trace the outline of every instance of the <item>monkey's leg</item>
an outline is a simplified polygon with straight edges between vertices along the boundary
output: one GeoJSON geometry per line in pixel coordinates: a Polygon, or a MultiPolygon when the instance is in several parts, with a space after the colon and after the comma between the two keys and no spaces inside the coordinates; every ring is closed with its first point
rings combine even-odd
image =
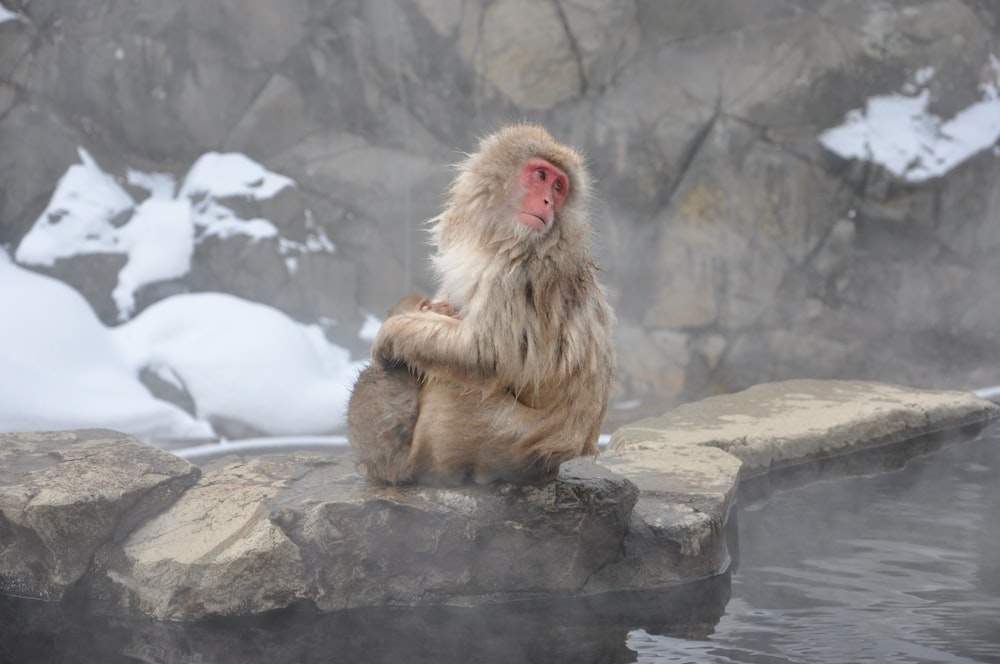
{"type": "Polygon", "coordinates": [[[392,484],[406,483],[413,480],[410,452],[419,410],[418,395],[420,386],[418,378],[405,367],[381,368],[370,366],[359,375],[348,404],[348,439],[356,458],[369,479],[392,484]]]}
{"type": "Polygon", "coordinates": [[[518,484],[542,484],[554,478],[558,472],[559,462],[547,463],[534,455],[530,445],[517,445],[520,438],[530,443],[542,434],[532,432],[534,422],[520,422],[514,411],[516,406],[507,394],[484,396],[461,385],[445,381],[432,380],[423,385],[420,394],[420,416],[414,430],[410,460],[414,479],[423,484],[456,485],[472,481],[484,485],[500,480],[518,484]],[[497,412],[508,414],[497,419],[497,412]]]}
{"type": "Polygon", "coordinates": [[[470,480],[481,435],[487,430],[475,409],[476,399],[462,397],[465,393],[464,388],[456,384],[431,379],[422,386],[419,397],[419,410],[421,414],[414,429],[410,461],[414,480],[420,483],[451,486],[462,484],[470,480]]]}

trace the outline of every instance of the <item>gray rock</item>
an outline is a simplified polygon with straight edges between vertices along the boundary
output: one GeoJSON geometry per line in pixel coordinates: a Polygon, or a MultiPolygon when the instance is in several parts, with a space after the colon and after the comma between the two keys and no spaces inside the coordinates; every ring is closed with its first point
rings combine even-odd
{"type": "Polygon", "coordinates": [[[0,437],[0,592],[45,599],[58,599],[89,570],[92,556],[102,545],[123,539],[136,525],[170,505],[188,487],[195,483],[201,471],[182,459],[150,447],[126,435],[107,430],[84,430],[72,432],[5,434],[0,437]]]}
{"type": "Polygon", "coordinates": [[[681,406],[660,417],[644,419],[619,429],[613,435],[608,449],[614,454],[646,455],[650,449],[677,449],[679,455],[690,454],[689,446],[719,448],[744,464],[740,476],[744,479],[784,466],[848,453],[863,448],[898,442],[939,431],[983,424],[1000,415],[1000,406],[965,392],[920,390],[869,381],[790,380],[758,385],[741,392],[713,397],[681,406]]]}
{"type": "Polygon", "coordinates": [[[155,370],[150,367],[144,367],[139,372],[138,377],[140,381],[155,398],[174,404],[189,414],[194,415],[196,411],[196,406],[182,379],[175,372],[165,367],[159,367],[155,370]]]}
{"type": "MultiPolygon", "coordinates": [[[[351,458],[298,454],[213,462],[201,482],[174,506],[143,526],[122,544],[121,566],[109,573],[123,602],[159,618],[190,619],[215,614],[256,613],[308,598],[323,610],[390,604],[480,604],[530,597],[657,588],[708,577],[728,568],[727,523],[741,479],[781,466],[898,442],[936,431],[981,426],[1000,412],[1000,407],[963,392],[929,392],[876,383],[827,381],[787,381],[710,399],[620,429],[597,463],[581,459],[564,465],[558,480],[544,487],[382,487],[363,482],[354,471],[351,458]]],[[[915,444],[902,458],[926,451],[915,444]]]]}
{"type": "Polygon", "coordinates": [[[88,302],[99,319],[108,326],[119,322],[117,307],[111,295],[118,282],[118,274],[127,262],[127,256],[122,254],[103,253],[73,256],[57,259],[52,266],[31,266],[32,270],[61,280],[72,285],[88,302]]]}
{"type": "Polygon", "coordinates": [[[719,450],[680,445],[639,444],[629,450],[607,451],[600,458],[601,465],[634,481],[640,491],[628,534],[623,543],[625,554],[622,560],[606,567],[589,580],[586,590],[590,592],[654,588],[705,578],[725,570],[731,562],[725,528],[739,482],[740,459],[719,450]]]}
{"type": "MultiPolygon", "coordinates": [[[[968,393],[916,390],[874,382],[794,380],[759,385],[738,393],[714,397],[681,406],[660,417],[644,419],[618,429],[599,463],[634,482],[640,491],[621,561],[605,567],[589,581],[586,590],[594,592],[626,588],[649,588],[701,578],[724,570],[730,561],[725,529],[740,480],[761,475],[771,470],[906,441],[937,432],[967,429],[976,431],[1000,414],[1000,407],[968,393]]],[[[915,443],[899,453],[901,460],[924,453],[927,449],[915,443]]],[[[818,472],[806,477],[816,480],[818,472]]]]}
{"type": "Polygon", "coordinates": [[[355,472],[352,458],[299,453],[217,463],[174,506],[142,525],[111,554],[106,579],[95,580],[105,592],[116,587],[122,603],[157,618],[183,619],[262,612],[309,598],[322,610],[388,604],[472,604],[578,592],[598,569],[618,559],[637,491],[631,483],[584,461],[566,465],[558,480],[543,487],[502,486],[485,488],[380,487],[363,481],[355,472]]]}
{"type": "Polygon", "coordinates": [[[999,416],[1000,407],[967,393],[917,390],[879,383],[832,381],[785,381],[699,402],[619,429],[598,461],[579,459],[563,465],[558,479],[544,486],[386,487],[367,482],[357,474],[350,454],[295,452],[245,458],[226,456],[206,463],[202,477],[187,463],[110,431],[0,434],[0,592],[58,599],[74,583],[82,594],[158,619],[191,620],[214,616],[255,614],[309,601],[322,611],[384,605],[480,605],[528,598],[581,596],[622,590],[655,589],[713,576],[729,566],[728,520],[741,480],[775,469],[898,444],[900,461],[929,451],[919,437],[947,430],[957,441],[999,416]]]}

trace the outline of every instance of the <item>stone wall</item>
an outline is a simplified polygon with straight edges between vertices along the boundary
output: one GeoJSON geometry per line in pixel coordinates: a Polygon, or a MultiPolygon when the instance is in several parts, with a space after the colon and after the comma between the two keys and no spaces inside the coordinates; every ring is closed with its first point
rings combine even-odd
{"type": "MultiPolygon", "coordinates": [[[[510,119],[534,118],[586,152],[597,182],[600,261],[618,313],[619,397],[655,401],[655,408],[772,379],[795,377],[875,378],[915,385],[975,387],[1000,382],[1000,222],[1000,159],[985,149],[941,176],[918,182],[870,162],[843,160],[824,148],[817,138],[875,95],[927,93],[930,113],[946,121],[983,96],[977,85],[997,82],[990,55],[1000,53],[1000,7],[982,0],[656,1],[575,0],[466,2],[439,0],[361,2],[211,0],[195,3],[4,0],[22,19],[0,24],[0,243],[13,250],[44,208],[56,182],[84,146],[108,171],[121,175],[129,168],[183,174],[200,155],[211,150],[242,152],[299,183],[294,197],[269,213],[287,238],[305,234],[317,222],[338,248],[333,254],[316,254],[292,276],[272,245],[239,239],[200,243],[190,275],[140,292],[139,307],[179,290],[224,290],[279,306],[301,320],[360,320],[362,311],[380,312],[410,289],[430,289],[421,221],[437,213],[452,163],[483,133],[510,119]]],[[[115,321],[109,294],[120,256],[89,256],[60,261],[50,270],[85,293],[105,321],[115,321]]]]}

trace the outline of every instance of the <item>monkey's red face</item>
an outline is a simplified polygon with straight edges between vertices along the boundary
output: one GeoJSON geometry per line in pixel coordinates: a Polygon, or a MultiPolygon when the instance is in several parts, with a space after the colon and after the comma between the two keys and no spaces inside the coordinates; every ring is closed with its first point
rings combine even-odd
{"type": "Polygon", "coordinates": [[[545,159],[533,157],[523,166],[518,176],[521,187],[522,195],[517,214],[519,220],[533,230],[541,232],[549,228],[569,191],[569,180],[564,172],[545,159]]]}

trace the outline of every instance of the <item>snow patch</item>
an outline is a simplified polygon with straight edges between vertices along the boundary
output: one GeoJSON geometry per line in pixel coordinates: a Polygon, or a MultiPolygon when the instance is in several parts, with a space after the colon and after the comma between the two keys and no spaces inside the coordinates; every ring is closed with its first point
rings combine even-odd
{"type": "Polygon", "coordinates": [[[1,4],[0,5],[0,23],[8,21],[12,21],[20,19],[20,15],[8,9],[1,4]]]}
{"type": "Polygon", "coordinates": [[[119,273],[117,285],[112,293],[121,319],[130,318],[135,308],[135,292],[144,285],[184,276],[189,271],[194,248],[194,236],[190,218],[190,208],[181,201],[171,199],[149,198],[135,208],[133,216],[129,223],[121,228],[118,235],[121,245],[130,258],[119,273]]]}
{"type": "MultiPolygon", "coordinates": [[[[20,268],[0,247],[0,306],[7,322],[0,331],[0,431],[110,427],[147,440],[215,438],[212,422],[218,419],[236,420],[273,435],[312,435],[342,429],[351,388],[365,361],[352,361],[348,351],[327,341],[320,327],[297,324],[278,309],[217,293],[174,296],[153,305],[132,321],[113,329],[102,325],[80,294],[64,283],[20,268]],[[196,417],[167,402],[154,398],[137,377],[144,368],[192,396],[196,417]]],[[[256,240],[276,238],[275,248],[293,267],[298,254],[334,252],[335,247],[309,211],[305,211],[306,239],[297,243],[280,236],[275,224],[265,218],[243,219],[225,203],[262,202],[296,185],[290,178],[273,173],[241,154],[208,153],[195,162],[180,186],[172,175],[128,169],[120,180],[105,171],[83,148],[78,150],[80,162],[69,167],[56,186],[50,202],[17,248],[16,260],[27,265],[52,266],[58,259],[97,253],[125,254],[127,258],[112,294],[122,321],[134,315],[136,290],[147,284],[187,275],[197,244],[206,237],[230,237],[238,233],[256,240]]]]}
{"type": "Polygon", "coordinates": [[[52,266],[56,259],[82,254],[122,252],[118,229],[113,222],[134,206],[134,200],[112,177],[101,169],[86,150],[79,148],[78,153],[82,163],[71,166],[59,181],[48,205],[22,240],[15,254],[16,261],[29,265],[52,266]]]}
{"type": "Polygon", "coordinates": [[[113,295],[122,322],[133,316],[136,290],[148,284],[185,276],[190,270],[192,256],[198,243],[208,237],[229,238],[242,234],[254,241],[278,239],[278,252],[286,256],[290,273],[295,271],[295,256],[307,253],[333,253],[335,247],[308,210],[306,214],[307,241],[296,243],[281,237],[275,224],[264,218],[242,219],[226,202],[236,200],[262,202],[296,185],[292,179],[269,171],[243,154],[208,152],[194,163],[179,188],[172,174],[127,169],[124,184],[148,191],[148,197],[138,203],[117,179],[103,170],[85,149],[78,150],[81,163],[71,166],[58,183],[49,204],[17,247],[16,260],[24,265],[51,266],[59,259],[80,255],[103,253],[125,254],[129,257],[119,276],[113,295]]]}
{"type": "Polygon", "coordinates": [[[290,178],[268,171],[263,166],[242,154],[210,152],[200,157],[190,168],[179,193],[181,197],[190,199],[202,196],[210,196],[214,198],[244,197],[256,200],[262,200],[272,198],[285,188],[295,186],[295,182],[290,178]]]}
{"type": "Polygon", "coordinates": [[[101,427],[119,430],[147,440],[163,438],[212,438],[215,433],[207,423],[198,421],[179,408],[153,397],[139,381],[117,341],[97,318],[81,295],[61,281],[31,272],[15,265],[4,252],[0,251],[0,310],[4,310],[6,323],[0,329],[0,431],[33,431],[101,427]]]}
{"type": "Polygon", "coordinates": [[[982,99],[959,112],[948,121],[927,111],[931,93],[926,87],[935,75],[933,68],[921,68],[903,88],[903,93],[871,97],[863,108],[848,111],[844,123],[820,133],[819,140],[827,149],[845,159],[856,159],[877,164],[905,182],[919,183],[945,174],[974,155],[991,148],[1000,138],[1000,61],[992,54],[985,69],[984,83],[979,86],[982,99]]]}
{"type": "Polygon", "coordinates": [[[274,308],[218,293],[179,295],[157,302],[128,323],[110,329],[102,324],[79,293],[64,283],[19,267],[0,249],[0,306],[7,322],[0,330],[0,431],[32,431],[101,427],[117,429],[153,443],[167,439],[215,439],[212,421],[219,417],[242,422],[273,435],[307,435],[334,432],[343,428],[351,387],[366,361],[352,361],[348,351],[327,341],[319,325],[301,325],[274,308]],[[167,402],[154,398],[137,377],[144,367],[190,395],[195,404],[196,417],[167,402]]]}
{"type": "Polygon", "coordinates": [[[382,324],[381,320],[374,316],[366,313],[365,315],[365,319],[359,331],[358,335],[360,339],[368,341],[374,341],[382,324]]]}
{"type": "Polygon", "coordinates": [[[299,324],[277,309],[220,293],[202,293],[170,297],[154,304],[131,321],[112,330],[134,373],[145,367],[167,367],[180,380],[196,404],[197,416],[204,420],[224,419],[240,421],[268,434],[296,435],[334,432],[343,427],[351,386],[365,362],[352,360],[347,350],[327,342],[320,327],[299,324]]]}

